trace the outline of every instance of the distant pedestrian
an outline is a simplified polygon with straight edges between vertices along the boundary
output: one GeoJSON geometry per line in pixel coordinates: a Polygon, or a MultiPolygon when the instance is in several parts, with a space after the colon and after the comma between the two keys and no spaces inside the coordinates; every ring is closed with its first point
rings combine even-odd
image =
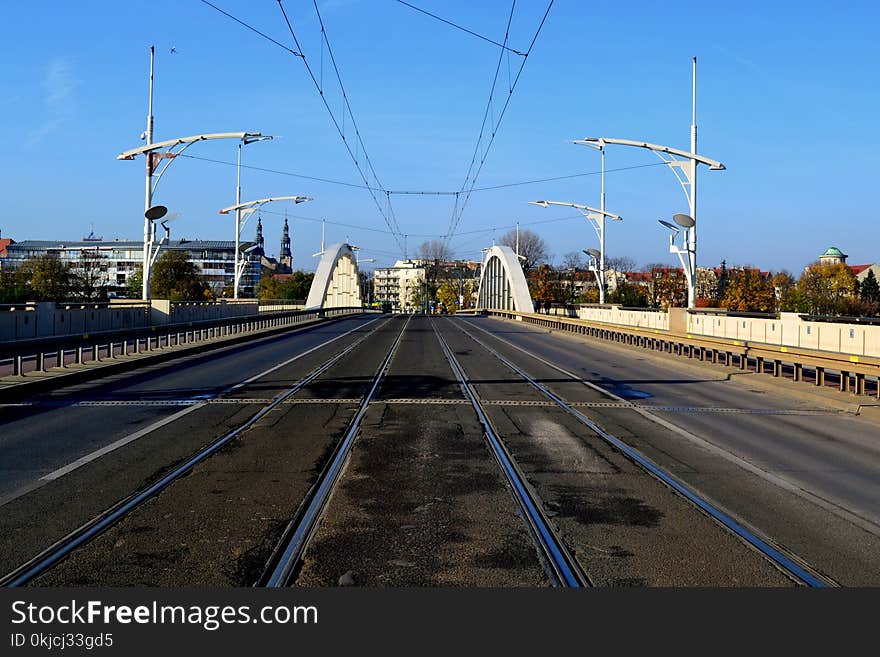
{"type": "Polygon", "coordinates": [[[544,306],[546,314],[550,314],[551,305],[551,301],[547,300],[544,302],[544,306]]]}

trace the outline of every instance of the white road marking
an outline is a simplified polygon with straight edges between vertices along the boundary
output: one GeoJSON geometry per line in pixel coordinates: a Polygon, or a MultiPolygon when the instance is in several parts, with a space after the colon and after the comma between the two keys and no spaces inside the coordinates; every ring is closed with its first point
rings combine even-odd
{"type": "MultiPolygon", "coordinates": [[[[73,471],[84,465],[142,437],[207,405],[209,399],[183,409],[144,428],[111,443],[41,477],[40,481],[52,481],[73,471]]],[[[289,359],[222,391],[219,395],[239,388],[279,369],[364,327],[381,319],[378,317],[313,347],[289,359]]]]}

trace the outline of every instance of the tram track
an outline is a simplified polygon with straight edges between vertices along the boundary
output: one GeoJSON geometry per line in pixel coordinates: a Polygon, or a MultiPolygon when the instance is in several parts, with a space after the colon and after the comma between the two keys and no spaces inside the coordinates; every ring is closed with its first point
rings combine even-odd
{"type": "Polygon", "coordinates": [[[575,588],[591,586],[590,580],[554,529],[542,507],[540,501],[532,491],[524,475],[507,449],[484,409],[482,403],[468,379],[467,375],[433,321],[432,327],[450,366],[464,393],[478,417],[491,451],[509,485],[553,583],[558,586],[575,588]]]}
{"type": "MultiPolygon", "coordinates": [[[[777,568],[798,584],[814,588],[838,585],[835,581],[814,569],[803,559],[749,528],[654,462],[619,438],[606,431],[580,410],[531,376],[522,368],[464,327],[457,320],[447,320],[463,334],[502,363],[544,397],[587,428],[651,476],[681,496],[696,508],[759,553],[777,568]]],[[[515,344],[469,323],[471,327],[479,329],[501,342],[557,371],[576,383],[580,383],[607,396],[613,396],[599,386],[592,385],[568,370],[542,358],[515,344]]]]}
{"type": "Polygon", "coordinates": [[[361,424],[389,368],[411,319],[407,317],[399,334],[392,344],[374,376],[368,392],[363,396],[344,436],[337,444],[330,458],[319,476],[310,489],[297,512],[285,530],[257,585],[274,588],[290,586],[295,580],[298,569],[309,544],[317,529],[324,511],[339,480],[359,432],[361,424]]]}
{"type": "MultiPolygon", "coordinates": [[[[291,398],[352,352],[371,336],[377,333],[392,320],[388,318],[321,363],[266,403],[258,410],[236,426],[175,465],[166,473],[107,508],[36,555],[0,578],[0,586],[13,588],[27,585],[50,570],[74,552],[85,546],[176,482],[237,438],[269,414],[283,405],[291,398]]],[[[313,353],[362,328],[361,326],[306,350],[285,361],[286,365],[313,353]]],[[[254,381],[253,377],[246,381],[231,387],[226,392],[233,392],[254,381]]]]}

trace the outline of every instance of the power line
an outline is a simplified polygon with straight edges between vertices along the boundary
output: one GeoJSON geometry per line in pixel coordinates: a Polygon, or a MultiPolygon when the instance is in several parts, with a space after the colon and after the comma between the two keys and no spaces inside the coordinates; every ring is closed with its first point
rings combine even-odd
{"type": "MultiPolygon", "coordinates": [[[[401,231],[395,225],[390,214],[383,209],[359,162],[346,138],[345,133],[329,104],[323,90],[304,54],[301,58],[341,139],[351,159],[354,163],[376,206],[392,233],[399,246],[404,249],[397,234],[401,231]]],[[[329,55],[333,64],[346,106],[351,116],[357,138],[377,187],[385,189],[379,180],[359,133],[335,60],[316,1],[313,0],[314,9],[319,20],[323,42],[327,45],[329,55]]],[[[282,0],[277,0],[285,22],[298,50],[302,51],[301,47],[283,5],[282,0]]]]}
{"type": "Polygon", "coordinates": [[[525,57],[527,54],[511,48],[504,44],[499,43],[487,37],[470,30],[450,21],[422,9],[402,0],[396,0],[400,3],[412,9],[469,34],[492,44],[500,47],[507,51],[512,52],[517,55],[525,57]]]}
{"type": "Polygon", "coordinates": [[[201,0],[202,3],[209,6],[248,29],[254,32],[265,39],[282,48],[297,57],[304,57],[301,53],[293,50],[245,22],[230,14],[213,4],[207,0],[201,0]]]}
{"type": "MultiPolygon", "coordinates": [[[[360,189],[366,189],[393,195],[455,195],[459,193],[454,191],[428,190],[385,190],[381,188],[368,186],[355,183],[313,176],[286,171],[250,165],[240,164],[241,168],[260,172],[286,176],[360,189]]],[[[507,183],[471,189],[471,192],[480,192],[535,184],[591,176],[600,175],[601,171],[587,172],[507,183]]],[[[239,166],[237,162],[220,160],[187,154],[180,154],[179,157],[235,167],[239,166]]],[[[606,174],[610,173],[657,166],[664,166],[666,162],[655,162],[646,164],[606,169],[606,174]]]]}
{"type": "MultiPolygon", "coordinates": [[[[509,86],[508,94],[497,121],[492,123],[491,137],[487,146],[481,157],[479,166],[471,179],[471,187],[465,195],[463,199],[457,196],[450,227],[445,238],[447,240],[455,233],[480,173],[487,158],[508,107],[525,65],[553,5],[554,0],[550,0],[540,23],[531,41],[513,81],[509,86]]],[[[493,100],[494,90],[504,51],[500,55],[487,108],[487,114],[493,100]]],[[[485,124],[485,116],[477,142],[476,153],[481,143],[485,124]]],[[[460,191],[464,191],[474,161],[472,158],[472,163],[465,180],[460,191]]],[[[508,24],[508,32],[513,13],[513,6],[508,24]]]]}
{"type": "Polygon", "coordinates": [[[357,142],[366,160],[375,185],[371,185],[369,180],[345,135],[344,122],[341,126],[325,95],[322,83],[318,81],[304,53],[281,0],[277,0],[279,8],[297,49],[294,51],[252,27],[248,24],[206,0],[202,2],[245,27],[259,34],[273,43],[296,55],[302,60],[311,79],[351,159],[358,171],[364,184],[364,188],[368,190],[378,211],[385,221],[398,244],[402,248],[399,237],[400,231],[392,214],[383,209],[375,194],[377,190],[384,190],[368,155],[352,112],[326,32],[317,2],[312,2],[321,27],[322,45],[326,44],[333,64],[344,100],[355,131],[357,142]]]}
{"type": "MultiPolygon", "coordinates": [[[[241,168],[262,172],[299,178],[326,183],[361,189],[372,189],[375,191],[384,191],[378,188],[371,188],[367,186],[354,183],[306,175],[297,173],[242,164],[241,168]]],[[[185,154],[181,154],[176,157],[181,157],[218,164],[233,166],[239,166],[237,162],[226,161],[185,154]]]]}

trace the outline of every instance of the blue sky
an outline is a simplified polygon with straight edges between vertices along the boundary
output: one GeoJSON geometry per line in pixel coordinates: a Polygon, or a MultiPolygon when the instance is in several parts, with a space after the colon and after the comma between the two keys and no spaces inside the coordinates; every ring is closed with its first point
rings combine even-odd
{"type": "MultiPolygon", "coordinates": [[[[880,231],[874,195],[880,154],[877,126],[879,45],[875,33],[880,13],[876,2],[597,2],[557,0],[529,57],[476,185],[482,187],[599,170],[599,154],[565,141],[589,135],[639,139],[688,149],[692,55],[698,57],[699,152],[726,164],[727,172],[699,171],[699,265],[750,264],[765,269],[798,271],[831,244],[841,248],[854,264],[880,261],[880,231]]],[[[94,229],[106,238],[138,239],[142,234],[143,162],[117,162],[115,154],[136,146],[145,127],[149,44],[156,45],[155,140],[207,132],[258,131],[281,138],[245,147],[245,165],[362,184],[302,61],[196,0],[155,1],[5,3],[0,128],[4,144],[2,236],[17,239],[77,239],[94,229]]],[[[392,0],[324,0],[318,4],[358,127],[383,188],[390,190],[453,191],[460,189],[471,159],[499,55],[498,47],[441,24],[392,0]]],[[[516,221],[544,236],[558,263],[565,253],[595,246],[596,237],[585,221],[562,208],[542,210],[526,202],[542,198],[599,205],[599,178],[595,175],[474,193],[451,242],[459,256],[473,258],[516,221]]],[[[296,266],[312,269],[320,238],[320,218],[360,227],[327,224],[328,242],[348,239],[383,266],[402,255],[367,190],[244,169],[243,200],[289,194],[312,195],[316,201],[289,208],[296,266]]],[[[630,256],[639,264],[674,261],[657,220],[687,210],[686,197],[663,165],[607,173],[607,208],[625,219],[608,227],[607,253],[630,256]]],[[[172,225],[172,237],[231,239],[234,226],[216,210],[234,202],[235,166],[179,157],[154,198],[181,216],[172,225]]],[[[454,196],[391,195],[392,207],[411,254],[423,240],[449,230],[454,196]]],[[[498,41],[503,40],[511,3],[499,0],[475,2],[413,0],[414,4],[498,41]]],[[[216,0],[215,4],[293,49],[294,45],[276,1],[216,0]]],[[[322,56],[320,32],[311,0],[285,0],[284,5],[307,59],[320,78],[322,56]]],[[[514,49],[526,49],[547,6],[543,0],[518,0],[508,41],[514,49]]],[[[656,156],[640,149],[608,147],[608,169],[653,164],[656,156]]],[[[187,155],[234,163],[235,142],[197,143],[187,155]]],[[[278,250],[284,205],[277,204],[262,214],[268,252],[278,250]]],[[[323,84],[326,100],[341,121],[343,103],[324,49],[323,84]]],[[[509,89],[506,56],[491,117],[497,117],[509,89]]],[[[522,60],[510,55],[512,74],[522,60]]],[[[349,116],[345,134],[354,140],[349,116]]]]}

